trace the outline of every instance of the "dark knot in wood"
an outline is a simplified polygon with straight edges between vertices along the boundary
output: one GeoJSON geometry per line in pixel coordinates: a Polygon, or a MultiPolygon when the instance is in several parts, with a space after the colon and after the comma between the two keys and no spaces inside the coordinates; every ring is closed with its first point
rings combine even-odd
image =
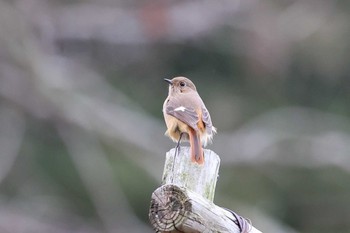
{"type": "Polygon", "coordinates": [[[185,218],[186,212],[191,211],[192,206],[184,192],[176,186],[172,185],[165,185],[160,187],[152,193],[151,204],[149,214],[149,218],[152,225],[157,232],[166,232],[176,230],[181,225],[185,218]]]}

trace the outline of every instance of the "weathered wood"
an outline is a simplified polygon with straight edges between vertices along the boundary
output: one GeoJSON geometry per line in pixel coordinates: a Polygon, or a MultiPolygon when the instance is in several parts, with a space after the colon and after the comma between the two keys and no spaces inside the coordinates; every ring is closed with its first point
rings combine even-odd
{"type": "Polygon", "coordinates": [[[163,185],[154,191],[152,195],[151,206],[149,212],[149,218],[156,232],[169,233],[202,233],[200,232],[208,233],[212,232],[221,233],[241,233],[241,228],[245,228],[245,232],[254,233],[262,233],[250,225],[238,215],[234,214],[226,209],[215,205],[213,202],[214,195],[220,161],[219,157],[213,152],[209,150],[204,150],[204,155],[205,161],[203,165],[199,165],[190,161],[189,148],[182,146],[180,152],[175,156],[175,149],[170,150],[166,156],[166,160],[162,182],[163,185]]]}
{"type": "Polygon", "coordinates": [[[152,196],[150,218],[154,227],[155,225],[158,232],[220,232],[225,233],[236,232],[240,232],[238,227],[234,221],[236,220],[231,213],[207,201],[199,195],[183,188],[177,187],[179,186],[168,184],[170,185],[163,185],[154,192],[152,196]]]}
{"type": "Polygon", "coordinates": [[[210,150],[204,150],[204,165],[199,165],[191,161],[190,154],[190,147],[181,147],[179,153],[175,155],[175,149],[171,149],[166,155],[166,159],[165,164],[162,181],[162,184],[175,184],[181,187],[185,187],[194,192],[202,196],[210,201],[213,201],[215,192],[216,184],[220,163],[220,159],[217,154],[210,150]]]}

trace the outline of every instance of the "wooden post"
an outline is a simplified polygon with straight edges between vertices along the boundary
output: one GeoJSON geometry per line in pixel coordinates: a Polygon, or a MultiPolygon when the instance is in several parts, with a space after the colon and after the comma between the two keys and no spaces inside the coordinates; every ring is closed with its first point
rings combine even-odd
{"type": "Polygon", "coordinates": [[[213,202],[220,161],[219,156],[210,150],[204,150],[204,155],[205,163],[201,165],[191,162],[190,155],[188,147],[181,147],[180,151],[175,157],[175,149],[170,150],[167,154],[162,181],[162,186],[155,190],[152,195],[151,204],[149,212],[150,221],[156,232],[171,233],[176,233],[180,232],[189,233],[208,233],[212,232],[225,233],[261,233],[242,218],[226,209],[216,206],[213,202]]]}
{"type": "Polygon", "coordinates": [[[171,149],[166,155],[166,159],[165,164],[162,181],[162,185],[168,184],[172,184],[177,185],[181,187],[185,187],[190,190],[202,196],[208,200],[213,202],[220,163],[220,159],[218,155],[213,152],[209,150],[204,150],[205,159],[205,163],[203,165],[199,165],[191,161],[189,147],[181,147],[179,154],[175,156],[175,149],[171,149]]]}

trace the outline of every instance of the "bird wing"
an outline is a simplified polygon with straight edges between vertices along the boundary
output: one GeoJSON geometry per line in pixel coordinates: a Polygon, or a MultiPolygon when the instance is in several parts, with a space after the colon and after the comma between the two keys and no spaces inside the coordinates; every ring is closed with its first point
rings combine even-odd
{"type": "Polygon", "coordinates": [[[170,98],[166,104],[165,112],[170,115],[185,123],[195,130],[199,130],[197,124],[199,120],[198,114],[195,109],[190,107],[181,105],[179,99],[175,98],[170,98]]]}
{"type": "Polygon", "coordinates": [[[211,118],[209,112],[205,106],[203,104],[202,109],[202,120],[204,123],[206,127],[206,130],[209,135],[213,134],[212,133],[213,128],[211,118]]]}

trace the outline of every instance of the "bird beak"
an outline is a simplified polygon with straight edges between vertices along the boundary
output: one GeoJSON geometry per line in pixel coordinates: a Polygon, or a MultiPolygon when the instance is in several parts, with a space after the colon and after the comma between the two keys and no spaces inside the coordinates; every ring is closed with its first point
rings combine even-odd
{"type": "Polygon", "coordinates": [[[165,81],[171,85],[172,85],[172,81],[170,79],[166,79],[165,77],[164,81],[165,81]]]}

